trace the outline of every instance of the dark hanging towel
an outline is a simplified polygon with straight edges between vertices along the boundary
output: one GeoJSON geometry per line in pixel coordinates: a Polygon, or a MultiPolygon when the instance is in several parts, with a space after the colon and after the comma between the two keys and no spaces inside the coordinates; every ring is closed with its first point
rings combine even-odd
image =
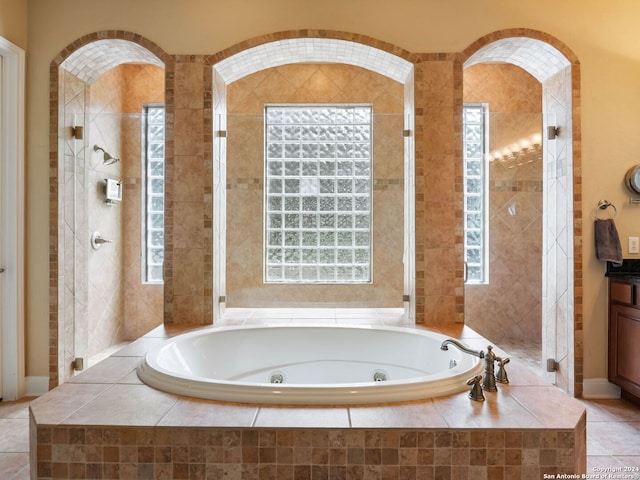
{"type": "Polygon", "coordinates": [[[613,219],[595,219],[595,233],[596,255],[599,260],[604,261],[610,261],[614,266],[618,266],[622,265],[622,249],[618,233],[613,219]]]}

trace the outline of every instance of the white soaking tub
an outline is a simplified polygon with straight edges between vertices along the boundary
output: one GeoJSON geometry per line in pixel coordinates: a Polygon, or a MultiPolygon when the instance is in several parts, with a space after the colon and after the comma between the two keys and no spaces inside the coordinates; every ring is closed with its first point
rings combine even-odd
{"type": "Polygon", "coordinates": [[[275,325],[209,327],[176,336],[149,351],[136,371],[143,382],[160,390],[187,396],[224,401],[275,404],[332,404],[336,405],[395,402],[422,399],[459,392],[467,389],[466,380],[482,371],[480,359],[451,348],[443,352],[439,345],[448,337],[421,329],[405,327],[279,324],[275,325]]]}

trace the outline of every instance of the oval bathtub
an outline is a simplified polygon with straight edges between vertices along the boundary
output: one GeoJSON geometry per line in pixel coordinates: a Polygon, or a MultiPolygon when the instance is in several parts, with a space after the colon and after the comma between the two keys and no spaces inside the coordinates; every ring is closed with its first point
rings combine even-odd
{"type": "Polygon", "coordinates": [[[137,369],[138,376],[144,383],[164,391],[192,397],[225,401],[276,404],[352,404],[393,402],[423,399],[467,390],[466,379],[483,371],[480,359],[451,348],[444,352],[439,348],[446,336],[416,328],[373,326],[310,325],[278,324],[274,325],[209,327],[176,336],[149,351],[137,369]]]}

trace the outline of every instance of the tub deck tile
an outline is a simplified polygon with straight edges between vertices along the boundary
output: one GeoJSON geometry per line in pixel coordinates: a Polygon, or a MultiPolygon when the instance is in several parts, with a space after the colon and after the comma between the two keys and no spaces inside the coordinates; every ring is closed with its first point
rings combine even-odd
{"type": "MultiPolygon", "coordinates": [[[[226,478],[230,479],[317,478],[399,478],[406,480],[432,478],[529,480],[547,473],[586,474],[585,407],[512,359],[508,368],[511,384],[498,386],[499,392],[485,392],[486,402],[471,402],[466,392],[421,401],[382,405],[361,405],[330,407],[249,405],[202,400],[162,392],[140,383],[134,370],[145,347],[187,330],[189,326],[161,326],[106,360],[30,403],[30,459],[33,478],[226,478]]],[[[437,330],[455,338],[461,338],[473,348],[485,349],[488,342],[466,326],[448,325],[437,330]]]]}
{"type": "Polygon", "coordinates": [[[90,368],[69,379],[66,383],[84,383],[99,384],[97,383],[111,384],[115,383],[135,370],[141,360],[137,357],[120,357],[112,356],[107,358],[90,368]]]}
{"type": "Polygon", "coordinates": [[[127,426],[152,426],[157,424],[169,411],[177,401],[176,396],[155,390],[145,385],[115,384],[77,410],[59,423],[70,425],[104,425],[127,426]]]}
{"type": "Polygon", "coordinates": [[[389,405],[361,406],[354,406],[349,409],[350,412],[351,424],[353,428],[446,428],[447,424],[444,418],[435,406],[433,400],[426,400],[424,401],[393,405],[391,409],[389,405]]]}
{"type": "Polygon", "coordinates": [[[232,427],[247,428],[253,426],[253,424],[258,412],[258,406],[228,404],[224,403],[217,403],[213,409],[211,401],[203,400],[180,396],[176,402],[162,419],[158,422],[157,426],[198,427],[204,426],[213,427],[232,427]]]}
{"type": "Polygon", "coordinates": [[[499,387],[498,392],[484,392],[485,402],[479,402],[469,399],[467,394],[458,394],[440,398],[435,403],[438,410],[445,420],[448,427],[459,428],[544,428],[544,424],[527,410],[503,389],[499,387]]]}
{"type": "Polygon", "coordinates": [[[530,412],[546,427],[558,429],[575,427],[575,419],[580,417],[584,410],[584,406],[578,401],[567,402],[567,396],[557,388],[553,386],[537,386],[505,387],[509,394],[519,402],[526,410],[530,412]]]}
{"type": "Polygon", "coordinates": [[[53,425],[59,424],[66,418],[108,389],[110,385],[104,384],[82,384],[64,383],[46,394],[35,399],[31,402],[30,409],[37,423],[53,425]]]}
{"type": "Polygon", "coordinates": [[[349,413],[347,408],[340,407],[326,408],[320,407],[314,408],[282,407],[261,407],[257,416],[254,426],[262,428],[350,428],[349,413]]]}

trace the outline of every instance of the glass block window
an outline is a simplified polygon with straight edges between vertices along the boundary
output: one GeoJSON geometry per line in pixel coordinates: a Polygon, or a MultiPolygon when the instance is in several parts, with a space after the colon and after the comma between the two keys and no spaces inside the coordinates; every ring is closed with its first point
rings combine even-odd
{"type": "Polygon", "coordinates": [[[487,186],[488,176],[486,161],[487,131],[488,107],[484,104],[465,104],[463,108],[463,151],[464,173],[464,258],[466,269],[466,283],[479,284],[488,283],[487,249],[488,245],[488,226],[486,209],[488,192],[487,186]]]}
{"type": "Polygon", "coordinates": [[[143,277],[145,283],[163,283],[164,237],[164,183],[165,161],[165,106],[145,106],[143,114],[143,138],[145,147],[143,154],[144,169],[143,216],[143,277]]]}
{"type": "Polygon", "coordinates": [[[265,281],[277,283],[334,283],[347,284],[371,282],[372,140],[372,107],[368,105],[317,105],[271,105],[266,107],[265,223],[265,281]]]}

